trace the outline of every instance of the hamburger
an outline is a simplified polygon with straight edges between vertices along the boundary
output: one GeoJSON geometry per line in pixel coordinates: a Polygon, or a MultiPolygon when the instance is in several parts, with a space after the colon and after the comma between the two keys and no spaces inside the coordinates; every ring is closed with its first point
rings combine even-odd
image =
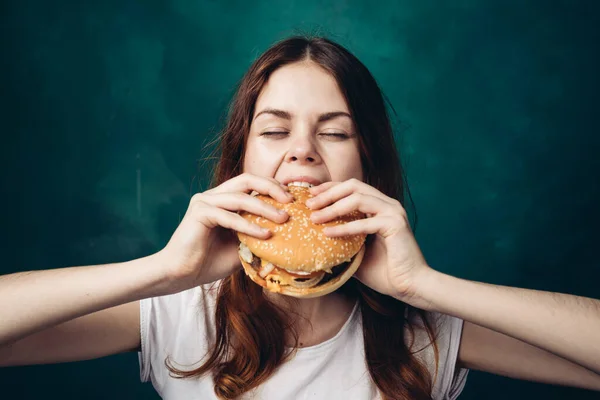
{"type": "Polygon", "coordinates": [[[288,213],[289,218],[285,223],[279,224],[262,217],[244,211],[239,214],[249,221],[271,231],[272,235],[267,239],[259,239],[237,231],[240,242],[239,249],[239,257],[246,274],[251,280],[272,292],[300,298],[311,298],[325,295],[334,291],[340,287],[355,273],[363,258],[366,235],[356,235],[334,238],[327,237],[322,233],[323,228],[349,222],[366,217],[357,211],[323,224],[315,224],[310,219],[311,210],[305,204],[306,200],[312,196],[308,189],[311,185],[305,182],[292,182],[287,186],[294,200],[286,204],[280,203],[269,196],[258,194],[258,198],[288,213]]]}

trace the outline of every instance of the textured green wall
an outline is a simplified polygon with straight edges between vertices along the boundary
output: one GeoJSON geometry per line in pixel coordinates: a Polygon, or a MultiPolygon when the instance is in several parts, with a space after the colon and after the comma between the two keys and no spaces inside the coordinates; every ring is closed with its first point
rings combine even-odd
{"type": "MultiPolygon", "coordinates": [[[[600,143],[598,127],[599,3],[592,1],[475,0],[435,1],[230,1],[154,0],[54,1],[16,0],[2,2],[1,146],[3,207],[0,273],[127,260],[157,251],[168,240],[187,204],[190,193],[206,186],[208,166],[198,167],[203,145],[213,136],[235,84],[255,57],[273,42],[297,31],[327,35],[347,46],[370,68],[398,113],[402,128],[401,146],[419,216],[417,237],[431,264],[438,269],[467,279],[600,297],[598,258],[600,143]]],[[[0,398],[124,399],[157,397],[150,385],[138,383],[137,356],[126,354],[89,362],[0,369],[0,398]]],[[[522,382],[472,372],[462,399],[598,398],[590,392],[522,382]]]]}

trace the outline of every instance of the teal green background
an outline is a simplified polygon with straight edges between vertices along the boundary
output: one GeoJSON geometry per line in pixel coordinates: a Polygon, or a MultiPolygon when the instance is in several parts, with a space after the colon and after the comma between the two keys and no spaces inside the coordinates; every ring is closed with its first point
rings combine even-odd
{"type": "MultiPolygon", "coordinates": [[[[598,257],[600,134],[598,127],[600,3],[592,1],[475,0],[437,1],[252,1],[53,1],[2,1],[1,112],[2,208],[1,273],[123,261],[153,253],[166,243],[181,217],[191,194],[206,187],[210,169],[204,146],[218,130],[234,86],[255,57],[275,41],[297,32],[325,35],[345,45],[361,59],[372,72],[398,113],[401,149],[418,213],[417,238],[432,267],[456,276],[491,283],[563,292],[600,298],[598,257]]],[[[150,384],[139,384],[136,354],[125,354],[97,360],[59,365],[0,369],[0,399],[106,399],[157,398],[150,384]]],[[[598,393],[524,382],[472,371],[461,399],[598,398],[598,393]]]]}

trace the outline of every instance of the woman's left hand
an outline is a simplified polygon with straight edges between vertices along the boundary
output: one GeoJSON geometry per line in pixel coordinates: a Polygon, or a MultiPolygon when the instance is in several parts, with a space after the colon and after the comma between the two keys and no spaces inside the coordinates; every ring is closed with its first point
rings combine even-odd
{"type": "Polygon", "coordinates": [[[355,275],[364,284],[381,293],[392,296],[416,307],[426,309],[427,305],[420,297],[419,287],[428,273],[433,271],[428,265],[418,245],[410,227],[406,212],[400,202],[385,195],[370,185],[355,179],[342,182],[328,182],[309,189],[314,197],[305,204],[314,211],[310,217],[314,223],[323,223],[356,210],[366,214],[368,218],[347,223],[339,226],[325,228],[324,233],[330,237],[337,237],[358,234],[374,234],[372,240],[366,251],[363,261],[355,275]]]}

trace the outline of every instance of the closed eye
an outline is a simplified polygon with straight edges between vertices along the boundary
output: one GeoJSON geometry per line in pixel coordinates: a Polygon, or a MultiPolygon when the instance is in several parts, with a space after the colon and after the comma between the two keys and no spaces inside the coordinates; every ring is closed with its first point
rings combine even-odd
{"type": "Polygon", "coordinates": [[[332,133],[327,132],[329,133],[323,133],[319,134],[328,138],[339,140],[347,139],[351,137],[348,134],[344,133],[336,133],[330,132],[332,133]]]}
{"type": "Polygon", "coordinates": [[[259,136],[274,137],[274,138],[286,136],[289,132],[283,131],[271,131],[267,132],[262,132],[259,136]]]}
{"type": "MultiPolygon", "coordinates": [[[[323,133],[320,133],[319,136],[323,136],[329,139],[336,140],[340,140],[349,139],[351,136],[345,133],[327,132],[323,133]]],[[[269,131],[260,133],[260,136],[270,137],[277,138],[282,138],[288,135],[290,133],[286,131],[269,131]]]]}

